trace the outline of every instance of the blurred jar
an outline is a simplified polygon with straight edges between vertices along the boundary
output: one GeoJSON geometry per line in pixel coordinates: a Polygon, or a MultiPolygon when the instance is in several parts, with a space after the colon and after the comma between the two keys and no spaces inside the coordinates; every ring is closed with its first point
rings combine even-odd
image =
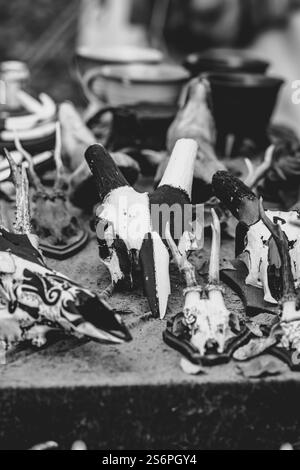
{"type": "Polygon", "coordinates": [[[18,92],[26,87],[28,83],[30,75],[29,70],[27,66],[24,62],[18,61],[6,61],[0,63],[0,104],[2,109],[9,111],[15,111],[20,108],[20,104],[18,96],[18,92]]]}

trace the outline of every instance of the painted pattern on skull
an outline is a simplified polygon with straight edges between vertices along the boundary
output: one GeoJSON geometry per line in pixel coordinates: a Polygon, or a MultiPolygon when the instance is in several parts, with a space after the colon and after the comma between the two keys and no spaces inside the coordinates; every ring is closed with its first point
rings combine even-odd
{"type": "MultiPolygon", "coordinates": [[[[247,261],[249,272],[246,283],[255,287],[264,288],[265,300],[272,304],[276,304],[281,299],[282,293],[282,264],[277,247],[269,231],[265,226],[261,220],[250,227],[245,238],[245,248],[241,258],[247,261]]],[[[274,211],[267,211],[267,214],[274,223],[280,223],[282,229],[288,240],[289,252],[294,280],[296,288],[300,286],[300,246],[299,229],[292,224],[300,219],[297,211],[286,212],[274,211]]]]}

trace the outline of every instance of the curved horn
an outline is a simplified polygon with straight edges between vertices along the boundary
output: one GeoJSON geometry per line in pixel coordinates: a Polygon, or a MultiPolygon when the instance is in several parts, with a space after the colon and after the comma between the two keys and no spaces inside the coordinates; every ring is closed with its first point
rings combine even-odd
{"type": "Polygon", "coordinates": [[[54,153],[54,158],[56,166],[56,180],[54,189],[56,190],[60,190],[64,185],[66,180],[65,175],[65,171],[62,159],[62,144],[61,129],[61,125],[58,121],[56,124],[56,141],[54,153]]]}
{"type": "Polygon", "coordinates": [[[25,164],[17,165],[12,156],[6,149],[4,149],[6,157],[9,163],[11,171],[11,177],[16,190],[16,217],[15,221],[14,226],[15,233],[20,234],[31,234],[30,210],[29,195],[29,187],[25,164]]]}
{"type": "Polygon", "coordinates": [[[269,218],[266,214],[263,205],[262,199],[260,199],[259,206],[260,213],[261,219],[270,232],[277,246],[282,265],[283,279],[283,295],[282,299],[283,303],[286,299],[296,298],[296,291],[292,272],[291,261],[289,251],[289,246],[288,239],[286,235],[279,224],[274,224],[269,218]]]}
{"type": "Polygon", "coordinates": [[[17,187],[17,182],[18,176],[17,178],[18,171],[18,167],[10,152],[5,148],[4,147],[4,152],[9,164],[10,170],[11,172],[10,176],[15,187],[17,187]]]}
{"type": "Polygon", "coordinates": [[[14,133],[14,138],[15,146],[17,150],[23,157],[27,161],[30,178],[36,190],[40,191],[41,192],[45,192],[45,189],[40,180],[40,179],[35,171],[33,162],[32,157],[23,147],[17,134],[17,132],[14,133]]]}
{"type": "Polygon", "coordinates": [[[252,162],[248,159],[246,159],[246,163],[250,171],[248,176],[243,183],[250,188],[255,188],[260,181],[265,177],[268,172],[272,167],[275,152],[276,148],[273,144],[266,150],[263,162],[256,168],[254,168],[252,162]]]}
{"type": "Polygon", "coordinates": [[[103,202],[104,198],[113,190],[125,186],[129,186],[129,184],[106,149],[100,144],[94,144],[87,149],[85,156],[87,162],[94,177],[100,197],[100,202],[103,202]]]}

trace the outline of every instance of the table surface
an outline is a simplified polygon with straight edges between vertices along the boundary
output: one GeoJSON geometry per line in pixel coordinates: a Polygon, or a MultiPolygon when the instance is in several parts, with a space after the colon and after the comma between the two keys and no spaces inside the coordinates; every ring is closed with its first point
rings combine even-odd
{"type": "MultiPolygon", "coordinates": [[[[0,367],[0,449],[25,449],[40,442],[55,440],[66,450],[77,439],[83,439],[90,449],[254,449],[278,449],[283,442],[300,442],[300,410],[298,406],[300,390],[300,373],[292,373],[284,364],[281,376],[261,380],[248,380],[239,375],[235,362],[206,369],[202,375],[188,377],[180,368],[181,355],[163,343],[162,334],[168,323],[151,317],[147,300],[141,286],[132,292],[115,292],[110,302],[122,315],[133,336],[133,342],[120,345],[110,345],[72,338],[66,338],[39,351],[22,349],[8,356],[7,364],[0,367]]],[[[95,235],[91,234],[90,241],[83,251],[72,258],[64,261],[47,260],[50,267],[65,274],[99,294],[110,284],[110,275],[98,257],[98,249],[95,235]]],[[[182,310],[184,283],[175,265],[170,266],[172,293],[170,297],[167,318],[182,310]]],[[[238,296],[225,285],[225,301],[229,310],[244,316],[244,308],[238,296]]],[[[208,232],[203,252],[192,257],[197,270],[209,259],[211,238],[208,232]]],[[[228,260],[234,258],[234,240],[222,238],[222,258],[228,260]]],[[[138,182],[137,189],[141,191],[151,190],[152,180],[145,178],[138,182]]]]}
{"type": "MultiPolygon", "coordinates": [[[[77,439],[83,439],[90,449],[221,449],[277,449],[285,442],[300,442],[300,411],[299,407],[300,375],[290,372],[287,367],[279,377],[262,380],[248,380],[237,374],[235,362],[205,370],[205,374],[194,377],[184,374],[180,367],[180,354],[168,347],[162,340],[162,334],[167,322],[151,318],[147,301],[141,288],[133,292],[115,293],[111,300],[113,307],[124,312],[124,320],[131,330],[134,341],[121,345],[107,345],[67,338],[40,351],[22,350],[9,357],[8,364],[0,367],[0,449],[26,449],[40,442],[55,440],[66,450],[77,439]]],[[[61,262],[49,260],[49,265],[100,293],[109,283],[109,274],[99,260],[96,239],[92,238],[86,248],[74,258],[61,262]]],[[[171,266],[172,294],[170,298],[168,316],[181,311],[183,284],[176,267],[171,266]]],[[[238,297],[226,286],[225,299],[228,308],[243,315],[244,309],[238,297]]],[[[234,251],[232,241],[223,240],[222,258],[231,259],[234,251]]],[[[198,267],[209,257],[210,241],[208,236],[204,252],[193,260],[198,267]]]]}
{"type": "MultiPolygon", "coordinates": [[[[206,369],[206,374],[195,377],[186,376],[179,367],[180,355],[165,344],[161,338],[167,322],[150,317],[147,299],[143,296],[142,287],[132,292],[116,292],[110,301],[112,306],[120,311],[125,311],[122,316],[132,332],[133,342],[120,345],[109,345],[96,343],[92,341],[81,341],[74,338],[67,338],[40,351],[33,351],[29,349],[19,351],[9,356],[8,364],[0,367],[0,388],[15,387],[48,387],[105,386],[150,385],[190,382],[202,383],[207,382],[234,382],[244,380],[236,372],[235,363],[206,369]]],[[[54,269],[63,273],[100,294],[109,283],[109,273],[99,260],[96,240],[94,236],[86,248],[78,255],[66,261],[58,261],[48,260],[48,264],[54,269]]],[[[167,317],[182,310],[183,299],[182,295],[183,283],[175,265],[171,269],[172,290],[167,317]]],[[[225,299],[228,309],[243,314],[243,307],[239,299],[230,289],[226,287],[225,299]]],[[[233,241],[224,240],[222,249],[223,259],[233,259],[233,241]]],[[[205,250],[194,262],[199,266],[209,257],[210,242],[207,238],[205,250]]],[[[279,380],[284,380],[291,377],[299,379],[300,374],[291,373],[287,369],[286,374],[280,376],[279,380]]]]}

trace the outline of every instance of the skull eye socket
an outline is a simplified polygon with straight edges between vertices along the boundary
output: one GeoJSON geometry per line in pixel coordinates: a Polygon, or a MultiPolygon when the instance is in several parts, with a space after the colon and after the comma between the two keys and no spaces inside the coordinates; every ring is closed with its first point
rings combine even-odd
{"type": "Polygon", "coordinates": [[[40,226],[35,219],[32,219],[31,223],[33,231],[34,232],[41,238],[45,238],[43,239],[50,237],[51,235],[50,229],[40,226]]]}
{"type": "Polygon", "coordinates": [[[76,218],[74,217],[72,217],[70,221],[70,224],[62,229],[62,235],[67,238],[76,235],[78,227],[78,222],[76,218]]]}

